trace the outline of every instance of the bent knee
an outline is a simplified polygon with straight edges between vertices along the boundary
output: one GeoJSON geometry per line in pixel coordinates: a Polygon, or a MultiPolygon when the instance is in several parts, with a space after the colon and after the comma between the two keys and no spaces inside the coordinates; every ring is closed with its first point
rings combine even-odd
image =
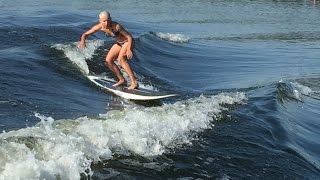
{"type": "Polygon", "coordinates": [[[105,60],[105,63],[110,64],[111,64],[115,61],[114,60],[113,58],[108,58],[108,56],[105,60]]]}

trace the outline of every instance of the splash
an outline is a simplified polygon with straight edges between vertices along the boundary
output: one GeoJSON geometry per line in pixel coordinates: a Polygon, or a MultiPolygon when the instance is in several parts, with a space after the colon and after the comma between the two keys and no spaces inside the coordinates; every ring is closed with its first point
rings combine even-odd
{"type": "Polygon", "coordinates": [[[189,39],[187,36],[180,34],[174,34],[168,33],[158,32],[156,33],[155,34],[155,35],[162,39],[165,39],[163,40],[179,43],[185,43],[190,41],[190,37],[189,39]]]}
{"type": "Polygon", "coordinates": [[[314,91],[310,88],[306,86],[302,85],[297,82],[291,82],[291,84],[296,90],[298,92],[303,95],[310,95],[314,93],[314,91]]]}
{"type": "Polygon", "coordinates": [[[0,149],[0,161],[2,165],[0,167],[0,179],[80,179],[80,173],[89,174],[91,173],[90,168],[91,161],[85,155],[81,147],[84,141],[82,137],[69,136],[63,132],[60,129],[53,126],[54,120],[37,114],[35,114],[41,121],[37,126],[1,134],[0,139],[1,146],[0,149]]]}
{"type": "Polygon", "coordinates": [[[293,90],[292,92],[292,96],[293,98],[302,102],[303,100],[303,95],[309,95],[313,92],[312,91],[309,87],[305,86],[302,85],[296,82],[290,82],[290,86],[291,86],[293,90]]]}
{"type": "Polygon", "coordinates": [[[64,119],[56,121],[52,118],[43,116],[39,114],[35,114],[41,121],[36,126],[0,134],[0,179],[80,179],[81,174],[92,175],[90,167],[93,162],[104,160],[112,159],[114,154],[123,155],[137,154],[145,157],[161,155],[170,147],[174,148],[179,144],[191,143],[193,139],[194,134],[213,127],[214,120],[219,118],[222,110],[227,110],[224,104],[241,104],[246,98],[243,93],[224,93],[210,97],[200,96],[200,97],[165,105],[158,107],[132,107],[121,110],[112,110],[95,118],[83,117],[76,119],[64,119]]]}
{"type": "Polygon", "coordinates": [[[278,91],[278,95],[282,100],[285,96],[286,97],[299,101],[303,102],[304,96],[309,96],[313,94],[314,92],[312,89],[297,82],[283,82],[282,80],[278,83],[277,87],[278,91]]]}
{"type": "Polygon", "coordinates": [[[63,51],[66,57],[75,64],[76,64],[83,74],[87,75],[89,74],[89,70],[88,66],[86,62],[86,59],[91,59],[95,52],[99,47],[103,45],[103,41],[101,40],[87,40],[86,43],[87,43],[87,47],[83,49],[78,48],[78,42],[73,43],[69,44],[57,44],[52,46],[52,47],[63,51]]]}

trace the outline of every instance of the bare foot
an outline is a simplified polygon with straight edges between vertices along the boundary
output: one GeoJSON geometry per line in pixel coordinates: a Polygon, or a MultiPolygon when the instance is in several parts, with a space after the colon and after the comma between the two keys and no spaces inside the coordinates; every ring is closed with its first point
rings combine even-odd
{"type": "Polygon", "coordinates": [[[129,85],[128,89],[131,90],[138,88],[138,83],[139,82],[135,81],[133,82],[132,82],[130,86],[129,85]]]}
{"type": "Polygon", "coordinates": [[[120,80],[116,83],[112,86],[115,87],[116,87],[121,85],[125,83],[125,80],[123,79],[121,80],[120,80]]]}

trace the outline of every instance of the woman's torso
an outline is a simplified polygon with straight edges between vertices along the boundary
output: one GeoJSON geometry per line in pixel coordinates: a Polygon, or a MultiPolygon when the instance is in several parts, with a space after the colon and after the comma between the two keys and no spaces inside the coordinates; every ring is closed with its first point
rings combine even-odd
{"type": "Polygon", "coordinates": [[[101,28],[101,31],[105,32],[105,34],[106,36],[115,38],[117,42],[121,42],[127,40],[127,39],[118,29],[117,31],[117,27],[116,29],[117,25],[121,25],[116,22],[112,21],[110,27],[106,29],[105,28],[101,28]]]}

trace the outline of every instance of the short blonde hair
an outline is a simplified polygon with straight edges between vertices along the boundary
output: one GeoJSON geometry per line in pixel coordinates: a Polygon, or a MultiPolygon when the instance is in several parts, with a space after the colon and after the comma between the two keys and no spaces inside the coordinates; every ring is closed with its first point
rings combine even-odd
{"type": "Polygon", "coordinates": [[[99,18],[106,17],[108,20],[110,17],[110,13],[107,11],[101,11],[99,15],[99,18]]]}

